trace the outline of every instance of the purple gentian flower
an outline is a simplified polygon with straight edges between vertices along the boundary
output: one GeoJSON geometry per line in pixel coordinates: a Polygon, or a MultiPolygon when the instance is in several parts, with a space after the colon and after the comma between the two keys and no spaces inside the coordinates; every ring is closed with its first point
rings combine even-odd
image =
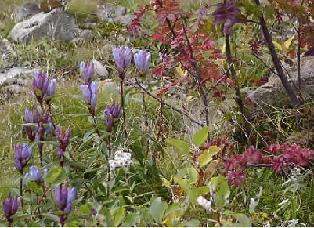
{"type": "Polygon", "coordinates": [[[71,211],[73,203],[76,197],[77,192],[75,188],[73,187],[67,187],[66,185],[60,184],[59,184],[52,190],[53,196],[53,198],[58,208],[66,214],[67,214],[71,211]]]}
{"type": "Polygon", "coordinates": [[[49,99],[55,94],[56,88],[56,79],[51,79],[50,81],[49,79],[49,84],[45,95],[47,98],[45,99],[49,99]]]}
{"type": "Polygon", "coordinates": [[[35,182],[37,183],[41,183],[43,182],[43,178],[41,173],[38,168],[34,165],[33,165],[29,168],[29,172],[27,174],[26,172],[25,178],[35,182]]]}
{"type": "Polygon", "coordinates": [[[113,56],[116,66],[116,68],[119,74],[119,77],[122,79],[120,80],[124,80],[125,76],[126,69],[131,65],[132,59],[132,50],[129,48],[125,46],[126,47],[122,47],[114,48],[113,51],[113,56]]]}
{"type": "Polygon", "coordinates": [[[83,60],[80,64],[80,73],[83,79],[85,84],[87,85],[91,83],[92,78],[95,72],[94,65],[92,62],[88,63],[85,63],[83,60]]]}
{"type": "Polygon", "coordinates": [[[139,71],[144,74],[145,73],[148,71],[150,63],[151,57],[151,56],[150,52],[144,51],[145,50],[140,50],[140,51],[134,54],[134,60],[135,66],[137,69],[139,71]]]}
{"type": "Polygon", "coordinates": [[[89,85],[81,85],[80,87],[83,94],[84,98],[86,102],[90,107],[94,114],[96,108],[97,96],[97,86],[98,86],[97,82],[93,82],[89,85]]]}
{"type": "Polygon", "coordinates": [[[3,207],[4,215],[7,220],[10,224],[10,226],[13,221],[12,216],[15,215],[20,205],[20,198],[18,197],[14,197],[10,195],[9,196],[9,197],[4,200],[3,203],[3,207]]]}
{"type": "Polygon", "coordinates": [[[120,105],[116,104],[112,104],[112,105],[107,106],[104,112],[106,124],[107,129],[106,127],[107,132],[111,132],[114,124],[114,120],[115,118],[119,118],[121,114],[121,109],[120,105]]]}
{"type": "Polygon", "coordinates": [[[225,35],[230,34],[231,27],[237,22],[237,17],[240,13],[240,11],[238,7],[236,5],[236,1],[234,0],[228,0],[224,2],[217,4],[217,7],[214,13],[213,14],[214,18],[214,22],[217,24],[224,24],[224,28],[223,30],[225,35]]]}
{"type": "Polygon", "coordinates": [[[50,101],[52,96],[55,94],[56,84],[56,80],[54,79],[49,79],[48,75],[45,73],[41,71],[38,71],[34,73],[33,82],[33,88],[34,94],[41,105],[44,99],[48,102],[50,101]]]}
{"type": "Polygon", "coordinates": [[[20,173],[23,173],[23,170],[27,163],[31,158],[32,154],[32,151],[30,147],[26,144],[18,144],[14,146],[15,152],[15,165],[17,169],[18,169],[20,173]]]}
{"type": "Polygon", "coordinates": [[[110,115],[111,116],[114,118],[119,118],[121,114],[121,106],[117,104],[111,104],[113,105],[108,105],[105,110],[105,112],[104,110],[106,116],[110,115]]]}

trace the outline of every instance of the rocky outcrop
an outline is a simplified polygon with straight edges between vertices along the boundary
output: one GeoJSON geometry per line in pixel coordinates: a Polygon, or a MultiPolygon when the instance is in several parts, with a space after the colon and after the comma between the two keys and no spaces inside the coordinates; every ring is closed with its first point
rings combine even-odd
{"type": "Polygon", "coordinates": [[[14,65],[14,61],[16,57],[16,53],[13,48],[9,41],[7,39],[3,39],[1,40],[0,41],[0,70],[3,69],[5,69],[13,66],[14,65]]]}
{"type": "MultiPolygon", "coordinates": [[[[248,92],[248,96],[252,102],[259,105],[263,105],[267,104],[268,105],[281,106],[290,105],[290,101],[280,80],[277,75],[272,75],[267,83],[250,92],[248,92]]],[[[309,56],[307,57],[303,57],[301,63],[301,87],[302,97],[306,99],[309,98],[314,97],[314,56],[309,56]]],[[[291,84],[294,88],[297,88],[298,82],[298,74],[297,69],[293,68],[288,69],[288,79],[291,84]]]]}
{"type": "Polygon", "coordinates": [[[48,13],[39,13],[35,15],[28,19],[16,24],[12,30],[10,36],[14,41],[21,42],[27,42],[32,39],[47,38],[54,40],[58,40],[69,41],[79,36],[80,31],[76,23],[74,18],[66,13],[59,9],[55,9],[48,13]]]}
{"type": "Polygon", "coordinates": [[[128,14],[127,15],[127,10],[125,7],[112,5],[113,4],[105,4],[103,5],[99,5],[98,4],[96,13],[99,20],[109,22],[120,23],[124,25],[127,25],[132,21],[133,17],[132,15],[128,14]]]}

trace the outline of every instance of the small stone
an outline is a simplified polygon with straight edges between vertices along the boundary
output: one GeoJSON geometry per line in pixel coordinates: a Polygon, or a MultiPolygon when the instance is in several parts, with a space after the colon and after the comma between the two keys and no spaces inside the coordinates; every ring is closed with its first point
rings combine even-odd
{"type": "Polygon", "coordinates": [[[79,37],[85,40],[91,40],[93,38],[93,34],[91,30],[85,29],[87,30],[82,30],[80,33],[79,37]]]}
{"type": "Polygon", "coordinates": [[[103,5],[98,5],[97,8],[96,14],[99,19],[99,20],[103,21],[116,23],[120,23],[124,25],[127,25],[132,21],[133,17],[132,15],[127,14],[127,10],[125,7],[112,5],[113,4],[105,4],[103,5]]]}
{"type": "Polygon", "coordinates": [[[7,39],[3,39],[1,40],[0,41],[0,70],[3,69],[9,68],[13,66],[14,65],[14,61],[16,56],[16,53],[13,48],[9,41],[7,39]]]}
{"type": "Polygon", "coordinates": [[[109,73],[108,72],[105,66],[100,62],[95,59],[93,59],[92,62],[94,65],[96,76],[97,74],[99,78],[103,80],[108,78],[109,73]]]}

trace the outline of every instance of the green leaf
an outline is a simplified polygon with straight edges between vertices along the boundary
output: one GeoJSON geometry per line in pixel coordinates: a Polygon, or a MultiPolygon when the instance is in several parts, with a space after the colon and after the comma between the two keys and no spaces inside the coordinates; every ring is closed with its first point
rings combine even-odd
{"type": "Polygon", "coordinates": [[[212,146],[210,147],[199,156],[198,159],[199,164],[201,167],[205,166],[212,160],[212,156],[216,155],[220,150],[220,148],[216,146],[212,146]]]}
{"type": "Polygon", "coordinates": [[[197,187],[191,186],[188,193],[190,200],[191,203],[196,204],[197,198],[202,195],[205,195],[209,193],[209,189],[208,186],[197,187]]]}
{"type": "Polygon", "coordinates": [[[183,140],[177,139],[169,139],[168,138],[167,143],[172,146],[182,154],[189,154],[190,146],[190,144],[183,140]]]}
{"type": "Polygon", "coordinates": [[[129,213],[126,217],[124,223],[121,225],[124,227],[133,227],[140,223],[141,217],[141,216],[138,212],[136,213],[129,213]]]}
{"type": "Polygon", "coordinates": [[[51,169],[50,169],[45,178],[48,183],[53,184],[59,183],[63,181],[66,177],[66,174],[63,168],[59,166],[56,166],[51,169]]]}
{"type": "Polygon", "coordinates": [[[41,214],[42,216],[47,218],[48,219],[57,223],[61,222],[60,221],[59,216],[49,213],[45,213],[41,214]]]}
{"type": "Polygon", "coordinates": [[[235,214],[234,216],[238,222],[237,225],[241,227],[250,227],[252,226],[250,218],[247,215],[243,214],[235,214]]]}
{"type": "Polygon", "coordinates": [[[40,195],[43,193],[43,190],[41,186],[37,183],[33,181],[29,181],[28,183],[27,181],[27,186],[32,192],[37,194],[40,195]]]}
{"type": "Polygon", "coordinates": [[[113,214],[113,226],[116,227],[120,225],[124,219],[125,217],[125,208],[123,207],[119,207],[121,208],[115,208],[112,214],[113,214]]]}
{"type": "Polygon", "coordinates": [[[165,212],[168,206],[167,203],[162,201],[161,197],[156,197],[158,198],[155,198],[150,207],[149,211],[151,215],[155,221],[156,222],[160,224],[162,223],[162,220],[165,212]]]}
{"type": "Polygon", "coordinates": [[[180,220],[181,216],[183,216],[185,211],[184,206],[177,203],[172,203],[174,204],[171,204],[165,213],[164,218],[164,222],[166,226],[171,227],[176,226],[178,221],[180,220]]]}
{"type": "Polygon", "coordinates": [[[186,168],[178,170],[178,172],[177,176],[182,178],[183,179],[187,180],[189,184],[193,184],[197,183],[198,177],[198,173],[196,169],[192,167],[187,167],[189,168],[186,168]]]}
{"type": "Polygon", "coordinates": [[[200,146],[205,143],[208,137],[209,130],[209,126],[208,128],[207,126],[202,128],[193,135],[192,138],[193,143],[197,146],[200,146]]]}
{"type": "Polygon", "coordinates": [[[218,176],[211,178],[210,184],[210,188],[215,192],[214,197],[215,206],[219,208],[222,208],[227,205],[229,196],[230,195],[230,191],[228,183],[226,177],[222,176],[218,176]]]}
{"type": "Polygon", "coordinates": [[[199,227],[200,225],[200,221],[196,219],[191,219],[193,220],[187,221],[185,222],[184,226],[187,227],[199,227]]]}
{"type": "Polygon", "coordinates": [[[86,203],[86,204],[81,205],[79,209],[80,211],[80,213],[85,214],[90,214],[92,210],[92,205],[90,203],[86,203]]]}
{"type": "Polygon", "coordinates": [[[273,41],[273,45],[278,49],[281,51],[283,50],[283,49],[282,45],[275,41],[273,41]]]}

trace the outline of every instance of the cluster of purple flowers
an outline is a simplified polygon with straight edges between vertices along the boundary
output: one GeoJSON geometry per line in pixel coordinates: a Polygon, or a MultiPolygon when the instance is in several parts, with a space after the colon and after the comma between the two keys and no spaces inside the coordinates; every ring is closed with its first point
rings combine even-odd
{"type": "MultiPolygon", "coordinates": [[[[70,140],[70,129],[63,129],[60,127],[55,127],[52,121],[51,108],[50,100],[55,93],[56,87],[56,79],[50,79],[47,74],[39,71],[34,74],[33,83],[32,85],[34,94],[40,106],[29,109],[25,109],[23,119],[23,131],[31,142],[37,142],[39,151],[41,164],[42,164],[42,151],[45,134],[51,132],[55,135],[58,142],[57,153],[62,163],[65,151],[69,144],[70,140]]],[[[27,143],[13,145],[15,154],[14,161],[16,169],[20,172],[20,197],[10,195],[3,202],[3,207],[4,215],[11,227],[13,221],[13,217],[16,213],[19,207],[23,205],[23,178],[24,171],[32,156],[32,149],[27,143]]],[[[62,212],[60,219],[61,225],[64,225],[66,216],[71,210],[76,194],[76,189],[61,184],[52,190],[53,194],[53,198],[57,206],[62,212]]],[[[36,165],[31,165],[28,172],[24,176],[26,180],[34,182],[45,187],[43,175],[36,165]]],[[[86,83],[90,83],[93,70],[91,66],[81,67],[85,69],[86,83]]]]}
{"type": "Polygon", "coordinates": [[[88,104],[89,108],[89,110],[92,116],[95,116],[96,110],[97,97],[97,93],[98,83],[94,81],[92,81],[92,78],[95,72],[94,69],[94,65],[92,62],[90,63],[81,62],[80,67],[80,72],[84,82],[80,87],[82,93],[86,103],[88,104]]]}
{"type": "Polygon", "coordinates": [[[274,172],[280,172],[285,169],[290,168],[295,166],[308,167],[310,163],[310,161],[314,159],[314,151],[306,148],[303,148],[296,144],[271,144],[266,150],[267,154],[263,153],[259,150],[253,147],[248,148],[243,154],[235,155],[225,161],[224,165],[225,171],[228,177],[229,183],[234,186],[238,186],[242,184],[245,180],[245,168],[256,165],[271,167],[274,172]]]}
{"type": "Polygon", "coordinates": [[[51,100],[52,96],[55,94],[56,86],[56,79],[50,79],[47,74],[41,71],[39,71],[34,74],[33,83],[33,91],[35,96],[40,104],[42,104],[44,100],[45,101],[48,105],[51,100]]]}
{"type": "Polygon", "coordinates": [[[149,52],[142,50],[136,51],[133,58],[133,51],[129,47],[123,46],[125,47],[118,47],[113,49],[113,57],[116,67],[117,70],[119,74],[120,79],[123,80],[125,79],[126,73],[127,68],[132,64],[132,60],[134,57],[134,64],[136,68],[141,74],[145,74],[148,71],[151,59],[151,55],[149,52]]]}

